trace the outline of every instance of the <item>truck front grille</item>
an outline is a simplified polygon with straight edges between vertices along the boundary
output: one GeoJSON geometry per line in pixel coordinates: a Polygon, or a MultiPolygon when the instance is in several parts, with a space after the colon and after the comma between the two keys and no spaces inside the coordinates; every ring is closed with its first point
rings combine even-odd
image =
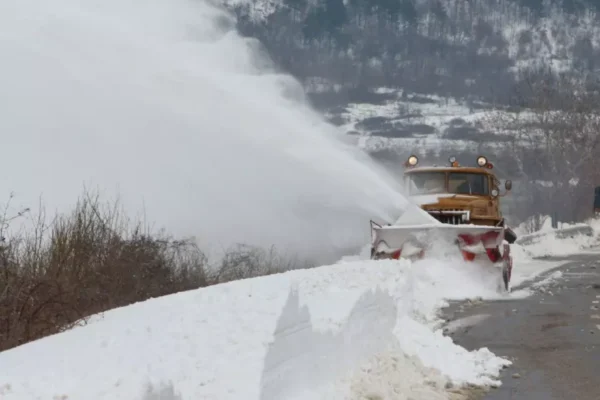
{"type": "Polygon", "coordinates": [[[463,210],[427,210],[428,213],[442,223],[455,225],[466,224],[470,223],[470,215],[469,211],[463,210]]]}

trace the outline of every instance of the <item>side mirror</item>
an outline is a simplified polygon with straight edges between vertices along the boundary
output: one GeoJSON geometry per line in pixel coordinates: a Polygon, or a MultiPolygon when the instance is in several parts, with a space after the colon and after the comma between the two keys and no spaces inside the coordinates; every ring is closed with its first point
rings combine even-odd
{"type": "Polygon", "coordinates": [[[505,183],[505,189],[508,191],[510,191],[512,187],[512,181],[510,180],[506,180],[505,183]]]}

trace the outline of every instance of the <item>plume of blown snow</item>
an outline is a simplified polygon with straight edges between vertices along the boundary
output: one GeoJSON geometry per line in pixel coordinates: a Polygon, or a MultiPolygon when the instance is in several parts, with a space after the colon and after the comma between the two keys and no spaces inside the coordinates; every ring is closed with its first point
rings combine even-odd
{"type": "Polygon", "coordinates": [[[391,179],[356,148],[343,141],[342,134],[307,106],[300,84],[290,77],[277,72],[256,41],[241,37],[235,30],[235,21],[228,13],[207,1],[67,0],[7,0],[0,2],[0,52],[3,66],[0,75],[0,130],[5,147],[3,164],[12,168],[0,178],[0,200],[14,190],[19,205],[34,205],[41,194],[48,209],[62,211],[73,205],[83,186],[95,187],[108,196],[118,195],[126,210],[143,210],[149,220],[177,235],[193,235],[206,246],[216,250],[238,243],[277,247],[315,258],[334,258],[340,250],[360,246],[369,239],[369,218],[392,222],[406,202],[391,179]]]}

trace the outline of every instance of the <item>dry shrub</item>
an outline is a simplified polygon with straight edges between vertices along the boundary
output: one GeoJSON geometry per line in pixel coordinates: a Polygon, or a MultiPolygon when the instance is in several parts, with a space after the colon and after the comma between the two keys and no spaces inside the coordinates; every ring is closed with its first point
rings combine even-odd
{"type": "Polygon", "coordinates": [[[243,244],[239,244],[227,250],[217,269],[211,276],[211,280],[217,283],[221,283],[230,281],[274,274],[301,268],[310,268],[315,266],[307,262],[301,261],[294,257],[285,256],[277,252],[273,246],[268,250],[243,244]]]}
{"type": "Polygon", "coordinates": [[[539,214],[535,214],[530,217],[526,219],[523,225],[525,232],[529,234],[534,233],[540,230],[543,226],[546,220],[550,217],[539,214]]]}
{"type": "Polygon", "coordinates": [[[0,249],[0,351],[64,330],[86,321],[91,315],[152,298],[232,280],[280,272],[293,268],[297,264],[281,257],[272,249],[268,251],[246,246],[238,246],[227,253],[214,273],[207,273],[211,270],[206,256],[192,239],[176,240],[162,233],[153,234],[141,222],[131,223],[116,206],[103,208],[97,198],[85,193],[70,214],[60,215],[47,225],[43,213],[35,220],[33,232],[11,237],[0,249]]]}

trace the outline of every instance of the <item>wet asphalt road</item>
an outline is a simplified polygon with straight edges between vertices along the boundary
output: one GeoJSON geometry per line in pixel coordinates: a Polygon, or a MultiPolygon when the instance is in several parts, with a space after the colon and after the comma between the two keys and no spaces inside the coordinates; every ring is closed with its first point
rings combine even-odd
{"type": "Polygon", "coordinates": [[[563,277],[547,286],[541,288],[530,298],[506,301],[453,303],[444,312],[447,319],[455,320],[464,318],[475,321],[462,327],[453,322],[448,327],[448,333],[456,343],[470,350],[486,347],[499,356],[505,357],[513,361],[513,365],[504,370],[501,376],[503,385],[475,398],[483,400],[502,400],[515,399],[538,400],[600,400],[600,253],[591,255],[579,255],[565,259],[565,264],[540,276],[536,282],[556,271],[562,271],[563,277]]]}

